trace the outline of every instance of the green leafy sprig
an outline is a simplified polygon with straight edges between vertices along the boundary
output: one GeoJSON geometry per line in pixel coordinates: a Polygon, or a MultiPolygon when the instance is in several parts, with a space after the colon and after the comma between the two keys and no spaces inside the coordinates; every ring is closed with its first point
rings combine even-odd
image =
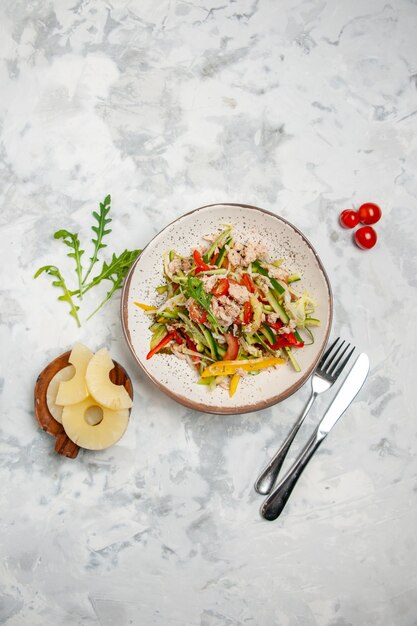
{"type": "Polygon", "coordinates": [[[54,239],[62,239],[63,241],[72,251],[67,254],[67,256],[75,260],[77,279],[78,277],[78,288],[80,292],[80,297],[82,297],[81,289],[82,287],[82,263],[81,258],[85,251],[81,249],[80,242],[78,234],[72,233],[65,229],[62,229],[54,233],[54,239]]]}
{"type": "Polygon", "coordinates": [[[206,293],[203,286],[203,282],[199,278],[188,276],[187,283],[184,292],[188,297],[192,297],[207,313],[207,316],[212,325],[213,329],[217,330],[218,332],[222,332],[219,322],[212,312],[210,305],[212,294],[210,293],[206,293]]]}
{"type": "Polygon", "coordinates": [[[122,287],[123,281],[128,271],[133,263],[139,255],[141,251],[139,250],[134,250],[132,251],[126,250],[118,256],[113,253],[110,263],[103,262],[102,268],[100,274],[96,276],[84,290],[84,293],[97,285],[104,280],[109,280],[112,284],[112,285],[106,296],[96,309],[91,313],[87,319],[89,319],[110,299],[114,292],[122,287]]]}
{"type": "Polygon", "coordinates": [[[70,290],[59,269],[54,265],[46,265],[38,269],[34,277],[36,278],[44,272],[54,277],[53,286],[61,288],[64,292],[58,299],[67,302],[70,306],[70,314],[75,318],[77,325],[81,325],[78,313],[80,307],[74,304],[74,297],[81,299],[85,293],[100,284],[104,280],[111,281],[111,287],[102,301],[88,317],[89,319],[102,308],[115,292],[122,287],[123,281],[133,263],[140,254],[142,250],[126,250],[119,255],[113,253],[110,262],[103,261],[100,272],[94,277],[87,281],[94,267],[99,261],[99,252],[108,245],[103,242],[103,238],[112,231],[107,225],[112,221],[109,215],[111,204],[111,198],[109,194],[100,205],[99,212],[94,211],[92,214],[96,223],[91,227],[95,235],[92,241],[94,247],[90,261],[83,277],[82,256],[85,252],[81,247],[79,236],[63,228],[54,234],[54,239],[61,239],[72,250],[67,255],[75,260],[75,267],[77,279],[77,286],[74,290],[70,290]]]}
{"type": "Polygon", "coordinates": [[[76,321],[79,328],[81,324],[78,314],[79,306],[76,306],[72,298],[72,294],[68,288],[64,279],[58,267],[51,265],[47,265],[38,269],[34,276],[35,279],[44,272],[53,277],[57,279],[52,282],[52,285],[61,289],[62,289],[63,293],[62,295],[58,297],[58,300],[67,302],[70,306],[70,315],[72,315],[76,321]]]}
{"type": "Polygon", "coordinates": [[[104,236],[110,234],[111,229],[106,227],[112,220],[111,218],[107,217],[110,210],[111,198],[109,194],[100,205],[100,213],[93,211],[92,215],[97,222],[97,226],[93,224],[91,228],[97,237],[91,240],[94,245],[94,249],[92,257],[90,259],[90,264],[82,281],[83,286],[85,284],[94,266],[98,261],[98,257],[99,251],[108,246],[103,241],[104,236]]]}

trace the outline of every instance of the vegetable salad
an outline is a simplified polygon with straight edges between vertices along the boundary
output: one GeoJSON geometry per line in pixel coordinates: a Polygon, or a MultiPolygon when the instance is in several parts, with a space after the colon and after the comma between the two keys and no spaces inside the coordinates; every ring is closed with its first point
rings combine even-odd
{"type": "Polygon", "coordinates": [[[194,249],[190,256],[184,257],[172,250],[163,256],[165,282],[156,288],[161,300],[155,305],[134,302],[151,320],[150,330],[152,334],[147,359],[152,359],[158,352],[167,352],[187,361],[198,373],[198,383],[213,388],[218,385],[228,388],[230,397],[235,393],[240,380],[248,375],[254,375],[265,369],[288,363],[299,373],[296,351],[315,340],[311,328],[320,323],[314,314],[316,305],[307,293],[297,291],[297,283],[302,277],[286,270],[283,259],[271,260],[264,244],[251,241],[243,243],[234,237],[232,226],[226,226],[220,232],[205,238],[205,245],[194,249]]]}

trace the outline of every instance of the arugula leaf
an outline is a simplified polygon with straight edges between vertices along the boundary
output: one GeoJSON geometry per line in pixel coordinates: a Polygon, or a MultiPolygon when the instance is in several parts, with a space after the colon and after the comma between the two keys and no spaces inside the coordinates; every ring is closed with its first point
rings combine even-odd
{"type": "Polygon", "coordinates": [[[112,219],[108,216],[111,206],[111,196],[107,195],[100,205],[99,212],[94,211],[93,216],[98,224],[91,226],[95,237],[91,240],[95,247],[86,271],[83,278],[82,256],[85,252],[81,247],[79,235],[62,228],[54,234],[54,239],[61,239],[71,250],[68,254],[75,262],[78,287],[73,290],[69,289],[59,269],[54,265],[45,265],[36,272],[35,277],[36,279],[43,271],[54,277],[53,286],[61,288],[64,293],[57,299],[67,301],[70,306],[70,314],[75,318],[77,325],[81,325],[78,313],[79,307],[74,304],[73,296],[77,296],[80,300],[84,294],[104,280],[109,280],[112,285],[105,298],[90,316],[99,310],[117,289],[121,288],[123,281],[132,264],[140,254],[141,250],[126,250],[119,255],[113,254],[109,263],[103,262],[101,272],[88,282],[86,282],[98,260],[99,251],[108,246],[103,243],[103,238],[112,231],[108,226],[112,219]]]}
{"type": "Polygon", "coordinates": [[[91,227],[96,236],[96,237],[91,240],[94,245],[94,249],[92,257],[90,257],[90,264],[82,281],[83,286],[85,284],[94,266],[98,260],[98,255],[99,251],[108,246],[103,241],[104,236],[110,233],[111,229],[105,227],[113,220],[109,217],[107,217],[111,207],[111,196],[107,195],[103,202],[100,205],[100,214],[93,210],[92,214],[98,224],[91,227]]]}
{"type": "Polygon", "coordinates": [[[67,246],[72,249],[72,252],[68,253],[67,256],[75,260],[76,268],[76,272],[78,280],[79,292],[79,297],[82,298],[82,294],[81,290],[82,284],[82,267],[81,258],[84,253],[80,246],[80,242],[79,238],[77,234],[72,233],[65,229],[62,229],[54,233],[54,239],[62,239],[67,246]]]}
{"type": "Polygon", "coordinates": [[[54,286],[62,289],[64,293],[57,299],[61,301],[66,301],[70,306],[70,315],[72,315],[76,321],[79,328],[81,325],[77,311],[79,310],[79,307],[74,304],[71,294],[61,273],[58,267],[51,265],[47,265],[38,269],[34,276],[35,279],[44,272],[53,277],[57,279],[52,282],[53,287],[54,286]]]}
{"type": "Polygon", "coordinates": [[[84,290],[84,293],[93,287],[97,285],[103,280],[109,280],[112,284],[111,288],[104,299],[95,310],[91,313],[87,319],[90,319],[111,297],[116,290],[122,287],[122,284],[125,277],[131,266],[141,252],[141,250],[134,250],[132,251],[126,250],[118,256],[113,253],[110,263],[103,262],[101,272],[88,284],[84,290]]]}
{"type": "Polygon", "coordinates": [[[212,325],[213,329],[217,330],[218,332],[222,333],[222,329],[220,327],[219,322],[213,314],[211,310],[210,304],[212,297],[212,293],[206,293],[203,286],[203,282],[199,279],[195,277],[188,276],[186,289],[185,289],[187,297],[192,297],[202,308],[206,310],[208,318],[212,325]]]}

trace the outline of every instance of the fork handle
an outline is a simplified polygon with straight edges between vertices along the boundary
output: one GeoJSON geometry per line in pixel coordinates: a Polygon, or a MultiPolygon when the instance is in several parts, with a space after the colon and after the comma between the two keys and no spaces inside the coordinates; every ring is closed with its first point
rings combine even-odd
{"type": "Polygon", "coordinates": [[[265,495],[269,494],[275,483],[290,447],[295,437],[311,408],[317,396],[317,392],[312,392],[303,412],[293,426],[281,446],[261,473],[257,479],[254,486],[255,490],[261,495],[265,495]]]}
{"type": "Polygon", "coordinates": [[[325,435],[319,433],[318,429],[316,429],[299,456],[287,473],[272,493],[265,500],[260,510],[262,517],[269,521],[273,521],[280,515],[286,504],[299,478],[317,449],[320,445],[325,437],[325,435]]]}

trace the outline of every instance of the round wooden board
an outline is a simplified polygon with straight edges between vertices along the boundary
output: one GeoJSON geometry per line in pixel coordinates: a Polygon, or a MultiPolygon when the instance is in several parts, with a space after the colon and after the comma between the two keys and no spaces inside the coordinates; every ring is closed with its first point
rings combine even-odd
{"type": "MultiPolygon", "coordinates": [[[[34,393],[34,408],[35,416],[41,428],[46,432],[55,438],[55,451],[60,454],[69,458],[75,458],[78,454],[80,447],[68,438],[63,427],[51,414],[47,405],[46,396],[48,387],[52,379],[58,371],[69,365],[70,350],[55,359],[45,367],[39,375],[35,384],[34,393]]],[[[110,373],[110,380],[115,384],[124,386],[133,400],[133,388],[131,380],[124,368],[117,362],[113,361],[115,366],[110,373]]]]}

